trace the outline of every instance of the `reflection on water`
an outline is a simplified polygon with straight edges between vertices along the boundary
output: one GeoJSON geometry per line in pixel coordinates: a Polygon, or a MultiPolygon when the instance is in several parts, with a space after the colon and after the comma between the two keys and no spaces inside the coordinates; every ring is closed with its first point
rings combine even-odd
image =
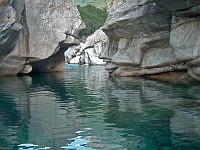
{"type": "Polygon", "coordinates": [[[176,149],[185,150],[195,150],[200,149],[200,85],[196,84],[176,84],[165,82],[136,78],[109,78],[103,66],[93,67],[68,65],[64,74],[39,74],[30,76],[16,77],[0,77],[0,150],[16,150],[21,148],[17,145],[28,143],[36,144],[36,149],[48,149],[57,150],[62,149],[67,150],[71,149],[84,150],[155,150],[163,149],[164,150],[172,150],[176,149]]]}

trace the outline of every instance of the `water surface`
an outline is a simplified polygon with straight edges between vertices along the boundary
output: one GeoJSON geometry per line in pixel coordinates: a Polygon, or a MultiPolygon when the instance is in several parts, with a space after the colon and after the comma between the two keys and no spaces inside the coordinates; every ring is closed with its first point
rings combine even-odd
{"type": "Polygon", "coordinates": [[[42,148],[51,146],[51,150],[71,149],[84,150],[186,150],[200,150],[200,84],[177,84],[166,82],[136,78],[109,78],[103,66],[94,66],[94,67],[70,65],[65,67],[65,73],[47,74],[36,74],[31,76],[15,77],[0,77],[0,150],[17,150],[19,144],[30,143],[38,145],[42,148]]]}

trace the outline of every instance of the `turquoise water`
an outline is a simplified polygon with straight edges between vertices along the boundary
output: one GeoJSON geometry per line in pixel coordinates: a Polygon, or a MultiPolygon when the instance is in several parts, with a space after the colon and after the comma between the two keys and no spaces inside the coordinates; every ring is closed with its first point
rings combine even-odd
{"type": "Polygon", "coordinates": [[[15,77],[0,77],[0,150],[18,150],[18,145],[29,143],[35,144],[35,147],[54,150],[128,150],[200,150],[200,84],[177,84],[137,78],[109,78],[103,66],[93,67],[70,65],[65,67],[65,73],[49,74],[36,74],[31,76],[15,77]]]}

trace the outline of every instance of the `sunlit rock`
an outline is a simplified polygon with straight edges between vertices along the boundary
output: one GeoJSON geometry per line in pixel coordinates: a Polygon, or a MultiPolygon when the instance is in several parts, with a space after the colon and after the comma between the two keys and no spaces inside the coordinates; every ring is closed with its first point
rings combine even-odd
{"type": "Polygon", "coordinates": [[[101,29],[98,29],[91,35],[87,38],[85,43],[81,43],[81,44],[77,46],[73,46],[69,48],[68,49],[64,54],[65,56],[65,61],[68,63],[74,63],[90,65],[103,65],[106,63],[100,57],[101,52],[107,49],[108,43],[108,38],[105,34],[101,29]]]}
{"type": "Polygon", "coordinates": [[[64,52],[65,60],[66,63],[70,63],[71,59],[74,59],[72,58],[76,57],[76,53],[80,50],[80,46],[73,46],[71,47],[70,47],[64,52]]]}
{"type": "Polygon", "coordinates": [[[77,57],[72,58],[69,63],[72,64],[79,64],[80,62],[80,58],[82,57],[78,56],[75,56],[77,57]]]}
{"type": "Polygon", "coordinates": [[[84,44],[82,48],[85,52],[86,53],[88,53],[85,55],[88,55],[90,62],[90,64],[94,65],[98,65],[105,64],[105,63],[102,58],[101,60],[100,57],[99,59],[101,51],[105,51],[103,50],[106,49],[108,45],[108,38],[105,33],[101,30],[101,28],[97,30],[94,33],[86,39],[86,43],[84,44]]]}

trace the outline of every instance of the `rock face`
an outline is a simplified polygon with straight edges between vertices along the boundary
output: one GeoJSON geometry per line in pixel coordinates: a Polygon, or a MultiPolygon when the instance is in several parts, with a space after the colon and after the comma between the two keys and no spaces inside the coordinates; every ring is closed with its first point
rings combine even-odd
{"type": "Polygon", "coordinates": [[[179,11],[183,11],[193,7],[199,5],[200,3],[200,1],[198,0],[154,0],[156,4],[160,7],[172,12],[179,11]]]}
{"type": "Polygon", "coordinates": [[[192,78],[200,80],[200,63],[199,59],[200,53],[200,33],[199,17],[200,11],[200,1],[188,0],[130,0],[125,1],[119,0],[114,0],[111,4],[108,10],[109,14],[108,18],[103,28],[103,30],[109,38],[110,47],[101,54],[101,58],[104,58],[107,63],[107,69],[111,76],[138,76],[159,74],[169,72],[178,72],[182,70],[187,71],[192,78]]]}
{"type": "Polygon", "coordinates": [[[86,39],[86,43],[84,44],[82,48],[85,53],[85,58],[86,56],[85,60],[86,64],[89,63],[87,64],[98,65],[104,64],[106,63],[102,61],[104,60],[99,58],[101,51],[104,51],[102,50],[107,49],[108,43],[108,38],[105,33],[101,30],[101,28],[97,30],[94,33],[86,39]],[[88,59],[87,57],[88,55],[88,59]]]}
{"type": "Polygon", "coordinates": [[[64,58],[63,54],[66,49],[70,46],[76,44],[80,44],[77,38],[79,31],[85,27],[77,9],[72,0],[63,1],[61,0],[48,0],[44,1],[38,0],[1,0],[0,3],[0,68],[0,75],[13,75],[21,73],[40,72],[63,71],[64,58]]]}
{"type": "Polygon", "coordinates": [[[102,50],[103,52],[106,48],[107,50],[108,42],[108,38],[104,32],[100,29],[97,30],[91,35],[87,38],[85,43],[82,43],[78,46],[74,46],[69,48],[65,53],[66,62],[74,64],[79,64],[96,65],[104,65],[105,63],[102,58],[101,60],[99,57],[102,50]]]}

